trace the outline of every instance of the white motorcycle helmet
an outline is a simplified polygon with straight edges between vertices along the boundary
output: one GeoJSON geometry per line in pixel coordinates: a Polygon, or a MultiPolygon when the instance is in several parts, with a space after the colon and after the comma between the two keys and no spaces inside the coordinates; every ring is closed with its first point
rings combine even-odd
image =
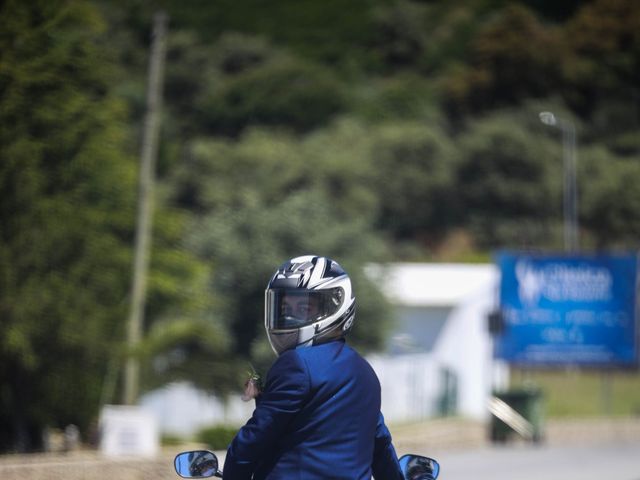
{"type": "Polygon", "coordinates": [[[274,352],[278,355],[287,350],[303,346],[315,345],[345,336],[352,327],[355,315],[355,299],[349,277],[337,262],[325,257],[309,255],[294,258],[281,265],[268,283],[265,293],[265,326],[269,340],[274,352]]]}

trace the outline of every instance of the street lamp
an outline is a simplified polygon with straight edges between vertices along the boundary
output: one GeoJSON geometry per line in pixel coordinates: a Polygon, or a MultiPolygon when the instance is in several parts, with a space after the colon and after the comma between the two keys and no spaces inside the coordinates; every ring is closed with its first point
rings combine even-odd
{"type": "Polygon", "coordinates": [[[563,203],[564,217],[564,241],[565,251],[574,252],[578,250],[578,223],[577,200],[578,196],[576,174],[576,138],[575,127],[572,121],[556,117],[552,112],[544,111],[539,114],[540,121],[546,125],[557,127],[562,131],[563,143],[564,197],[563,203]]]}

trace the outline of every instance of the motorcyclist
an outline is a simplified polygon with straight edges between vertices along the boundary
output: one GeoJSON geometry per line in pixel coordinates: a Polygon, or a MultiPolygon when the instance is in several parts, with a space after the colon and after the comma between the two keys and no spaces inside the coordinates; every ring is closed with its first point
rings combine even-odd
{"type": "Polygon", "coordinates": [[[278,356],[267,375],[263,391],[256,399],[256,407],[251,418],[240,430],[230,445],[225,460],[224,479],[370,479],[372,475],[379,480],[399,480],[403,478],[391,437],[380,410],[381,400],[380,384],[374,371],[362,357],[345,343],[344,337],[352,327],[355,313],[355,299],[349,277],[338,263],[328,258],[316,256],[303,256],[289,260],[279,267],[269,282],[265,294],[265,326],[271,346],[278,356]]]}

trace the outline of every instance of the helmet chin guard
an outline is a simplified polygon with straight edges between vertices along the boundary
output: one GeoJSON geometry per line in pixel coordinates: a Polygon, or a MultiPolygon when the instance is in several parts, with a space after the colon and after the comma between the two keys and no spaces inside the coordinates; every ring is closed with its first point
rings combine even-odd
{"type": "Polygon", "coordinates": [[[337,262],[325,257],[310,255],[293,258],[281,265],[268,283],[265,293],[265,327],[271,345],[275,353],[279,355],[286,350],[303,346],[310,346],[345,336],[352,327],[355,316],[355,301],[349,277],[337,262]]]}

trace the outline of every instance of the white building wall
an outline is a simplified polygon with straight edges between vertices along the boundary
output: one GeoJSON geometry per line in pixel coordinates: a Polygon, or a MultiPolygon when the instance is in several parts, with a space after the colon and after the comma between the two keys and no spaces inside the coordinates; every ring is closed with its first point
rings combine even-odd
{"type": "MultiPolygon", "coordinates": [[[[431,404],[429,416],[438,415],[437,403],[444,390],[442,371],[446,369],[454,373],[457,383],[457,415],[482,420],[488,418],[487,403],[494,386],[503,383],[508,375],[507,367],[493,360],[491,336],[488,331],[488,315],[497,305],[499,274],[497,267],[490,264],[421,264],[400,263],[391,265],[384,269],[385,290],[393,304],[417,308],[450,307],[451,310],[430,354],[426,356],[422,364],[427,375],[422,381],[435,391],[429,393],[431,404]]],[[[394,402],[401,403],[401,397],[413,388],[410,384],[400,386],[400,379],[393,380],[394,376],[386,374],[384,364],[396,365],[390,370],[397,369],[405,361],[408,369],[417,360],[408,354],[377,361],[377,369],[382,379],[383,398],[391,397],[385,390],[393,389],[394,402]]],[[[371,275],[379,275],[382,270],[372,267],[371,275]]],[[[391,419],[396,419],[396,407],[391,407],[391,419]]],[[[429,316],[425,311],[425,322],[429,316]]]]}
{"type": "Polygon", "coordinates": [[[254,406],[253,402],[243,402],[238,396],[230,398],[226,404],[216,397],[196,388],[190,382],[175,382],[142,396],[140,403],[149,411],[153,412],[159,423],[161,431],[166,434],[188,437],[204,427],[220,424],[241,425],[251,416],[254,406]]]}
{"type": "Polygon", "coordinates": [[[458,378],[458,411],[460,415],[483,420],[487,414],[486,406],[492,388],[493,366],[491,340],[487,326],[487,316],[495,306],[491,294],[491,285],[487,285],[465,299],[453,310],[445,326],[434,353],[437,362],[450,368],[455,372],[458,378]]]}
{"type": "Polygon", "coordinates": [[[413,354],[392,357],[380,355],[369,356],[367,359],[375,370],[381,384],[381,391],[382,411],[387,422],[405,422],[428,418],[434,416],[439,390],[439,384],[434,379],[437,375],[432,357],[427,354],[413,354]]]}

